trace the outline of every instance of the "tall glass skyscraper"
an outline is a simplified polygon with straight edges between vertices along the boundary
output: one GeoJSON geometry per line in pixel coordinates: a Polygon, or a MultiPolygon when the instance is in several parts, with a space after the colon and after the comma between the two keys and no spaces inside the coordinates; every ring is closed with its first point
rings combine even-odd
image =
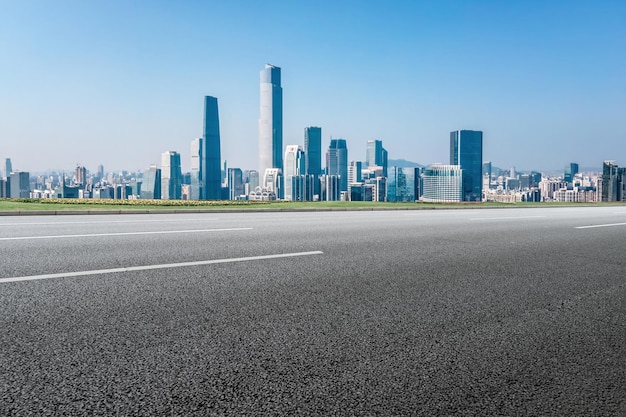
{"type": "Polygon", "coordinates": [[[283,107],[282,102],[281,69],[270,64],[266,64],[264,69],[260,73],[260,107],[259,130],[259,171],[260,175],[264,175],[267,168],[277,168],[282,170],[283,166],[283,126],[282,119],[283,107]]]}
{"type": "Polygon", "coordinates": [[[12,163],[10,158],[6,158],[5,160],[4,173],[4,177],[6,178],[10,178],[10,175],[13,170],[12,167],[12,163]]]}
{"type": "Polygon", "coordinates": [[[202,178],[203,183],[202,192],[200,198],[206,200],[218,200],[222,199],[221,188],[222,179],[221,172],[220,138],[218,105],[217,98],[210,96],[205,96],[203,139],[203,151],[201,156],[202,178]]]}
{"type": "Polygon", "coordinates": [[[348,191],[348,151],[346,141],[345,139],[332,139],[326,155],[326,170],[327,175],[340,175],[339,186],[340,191],[348,191]]]}
{"type": "Polygon", "coordinates": [[[572,184],[575,176],[579,171],[579,165],[576,163],[571,163],[565,167],[564,174],[564,181],[570,185],[572,184]]]}
{"type": "Polygon", "coordinates": [[[379,166],[383,168],[383,176],[387,177],[388,161],[388,155],[387,150],[383,148],[381,140],[368,140],[367,144],[366,159],[366,166],[379,166]]]}
{"type": "Polygon", "coordinates": [[[454,131],[450,133],[450,165],[460,165],[463,172],[463,196],[462,201],[482,201],[482,145],[483,131],[461,130],[459,131],[454,131]]]}
{"type": "Polygon", "coordinates": [[[306,163],[305,174],[315,175],[317,176],[322,175],[322,153],[321,144],[322,140],[321,129],[320,127],[305,127],[304,148],[306,163]]]}

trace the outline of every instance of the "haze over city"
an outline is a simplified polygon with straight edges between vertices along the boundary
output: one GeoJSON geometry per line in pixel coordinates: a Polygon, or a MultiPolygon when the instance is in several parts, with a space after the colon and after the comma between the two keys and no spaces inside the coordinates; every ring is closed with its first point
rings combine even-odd
{"type": "Polygon", "coordinates": [[[351,159],[363,159],[367,140],[382,139],[391,159],[406,159],[425,164],[449,160],[448,132],[464,128],[484,131],[484,159],[498,166],[515,166],[519,169],[558,170],[571,161],[600,169],[603,160],[612,159],[624,165],[626,137],[622,128],[626,87],[623,77],[626,9],[624,2],[455,2],[317,2],[309,4],[274,1],[213,3],[36,1],[4,1],[0,6],[0,51],[2,55],[0,107],[0,157],[11,157],[15,169],[38,172],[48,168],[72,169],[78,163],[94,171],[100,163],[108,169],[145,169],[167,150],[180,151],[184,170],[189,169],[189,142],[202,134],[203,98],[207,94],[219,98],[222,158],[242,169],[258,168],[259,70],[268,61],[281,67],[284,107],[284,145],[302,143],[304,126],[322,126],[324,150],[332,137],[347,138],[351,159]]]}

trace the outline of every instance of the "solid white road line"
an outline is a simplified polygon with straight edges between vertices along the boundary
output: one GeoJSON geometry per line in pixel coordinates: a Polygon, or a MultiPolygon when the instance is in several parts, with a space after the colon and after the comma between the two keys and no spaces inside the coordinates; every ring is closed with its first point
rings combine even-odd
{"type": "Polygon", "coordinates": [[[154,222],[158,223],[173,222],[183,222],[206,221],[217,221],[217,218],[204,218],[202,219],[193,219],[161,220],[130,220],[108,221],[76,221],[72,222],[68,221],[54,222],[28,222],[6,223],[1,223],[0,226],[29,226],[58,225],[84,224],[97,225],[102,224],[125,223],[143,223],[154,222]]]}
{"type": "Polygon", "coordinates": [[[473,218],[469,218],[470,221],[474,221],[478,220],[482,221],[489,220],[510,220],[525,219],[540,218],[544,218],[547,216],[517,216],[513,217],[493,217],[473,218]]]}
{"type": "Polygon", "coordinates": [[[614,223],[612,224],[602,224],[598,225],[580,226],[574,228],[579,229],[584,229],[597,228],[608,227],[621,226],[625,226],[626,224],[626,223],[614,223]]]}
{"type": "Polygon", "coordinates": [[[233,258],[211,260],[186,262],[129,267],[95,270],[50,274],[5,278],[0,278],[0,283],[27,281],[67,277],[74,277],[105,274],[130,272],[152,270],[158,269],[175,268],[216,264],[241,262],[272,259],[295,257],[324,254],[322,251],[311,251],[307,252],[303,252],[267,255],[233,258]]]}
{"type": "Polygon", "coordinates": [[[119,236],[140,235],[163,234],[190,233],[214,232],[231,231],[235,231],[252,230],[252,228],[226,228],[222,229],[210,229],[188,230],[158,231],[130,232],[111,233],[89,234],[65,235],[30,236],[0,238],[0,241],[19,240],[44,239],[70,238],[89,237],[119,236]]]}

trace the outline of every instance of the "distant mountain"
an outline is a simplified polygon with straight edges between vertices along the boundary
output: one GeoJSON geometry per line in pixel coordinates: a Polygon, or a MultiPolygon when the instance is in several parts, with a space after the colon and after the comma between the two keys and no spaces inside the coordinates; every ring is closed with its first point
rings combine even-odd
{"type": "Polygon", "coordinates": [[[390,167],[394,166],[400,168],[410,168],[414,167],[418,168],[422,168],[425,166],[424,165],[414,162],[409,161],[402,159],[389,159],[388,162],[388,166],[390,167]]]}

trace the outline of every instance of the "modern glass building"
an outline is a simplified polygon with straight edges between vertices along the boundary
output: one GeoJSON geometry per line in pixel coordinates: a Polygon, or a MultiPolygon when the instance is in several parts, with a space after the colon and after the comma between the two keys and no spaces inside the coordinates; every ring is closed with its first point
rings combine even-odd
{"type": "Polygon", "coordinates": [[[5,160],[4,173],[4,177],[6,178],[10,178],[10,175],[13,170],[12,167],[12,163],[10,158],[6,158],[5,160]]]}
{"type": "Polygon", "coordinates": [[[564,172],[564,181],[570,186],[572,185],[575,175],[578,174],[579,170],[579,165],[576,163],[570,163],[565,167],[564,172]]]}
{"type": "Polygon", "coordinates": [[[388,155],[387,150],[383,148],[381,140],[368,140],[367,144],[366,159],[366,166],[379,166],[383,168],[383,176],[387,177],[388,171],[388,155]]]}
{"type": "Polygon", "coordinates": [[[142,199],[161,199],[161,169],[157,168],[156,164],[150,166],[148,170],[144,171],[142,184],[141,185],[141,195],[140,193],[142,199]]]}
{"type": "Polygon", "coordinates": [[[305,174],[305,158],[304,151],[300,145],[288,145],[285,150],[284,165],[284,200],[293,200],[292,189],[292,177],[305,174]]]}
{"type": "Polygon", "coordinates": [[[200,164],[202,173],[202,179],[203,185],[201,194],[199,198],[205,200],[218,200],[222,199],[221,189],[222,185],[220,140],[219,117],[217,98],[210,96],[205,96],[204,113],[203,144],[200,164]]]}
{"type": "Polygon", "coordinates": [[[463,197],[462,201],[482,201],[482,160],[483,154],[482,150],[483,136],[483,131],[459,130],[450,133],[450,165],[459,165],[463,171],[463,197]]]}
{"type": "Polygon", "coordinates": [[[601,194],[599,201],[607,202],[616,201],[626,201],[626,168],[621,168],[613,161],[604,161],[603,166],[603,172],[599,183],[598,190],[601,194]]]}
{"type": "Polygon", "coordinates": [[[267,168],[277,168],[282,170],[283,166],[283,123],[282,118],[283,112],[281,78],[281,68],[269,64],[266,64],[264,69],[260,73],[260,107],[259,130],[259,174],[264,175],[267,168]]]}
{"type": "Polygon", "coordinates": [[[337,175],[340,177],[339,186],[340,191],[348,191],[348,151],[346,141],[345,139],[332,139],[328,150],[326,154],[326,175],[337,175]]]}
{"type": "Polygon", "coordinates": [[[419,168],[412,167],[408,168],[390,167],[388,172],[387,183],[387,201],[392,202],[416,202],[419,198],[419,168]]]}
{"type": "Polygon", "coordinates": [[[161,191],[161,199],[180,200],[182,196],[182,175],[180,161],[180,154],[174,151],[167,151],[162,154],[161,191]]]}
{"type": "Polygon", "coordinates": [[[322,175],[322,150],[321,146],[322,142],[322,135],[320,127],[306,127],[304,137],[305,167],[305,173],[311,175],[322,175]]]}
{"type": "Polygon", "coordinates": [[[435,164],[426,168],[422,175],[423,193],[422,200],[425,202],[463,202],[463,180],[464,172],[459,165],[453,165],[435,164]]]}
{"type": "Polygon", "coordinates": [[[243,173],[240,168],[228,168],[228,180],[229,200],[236,200],[244,194],[243,173]]]}

